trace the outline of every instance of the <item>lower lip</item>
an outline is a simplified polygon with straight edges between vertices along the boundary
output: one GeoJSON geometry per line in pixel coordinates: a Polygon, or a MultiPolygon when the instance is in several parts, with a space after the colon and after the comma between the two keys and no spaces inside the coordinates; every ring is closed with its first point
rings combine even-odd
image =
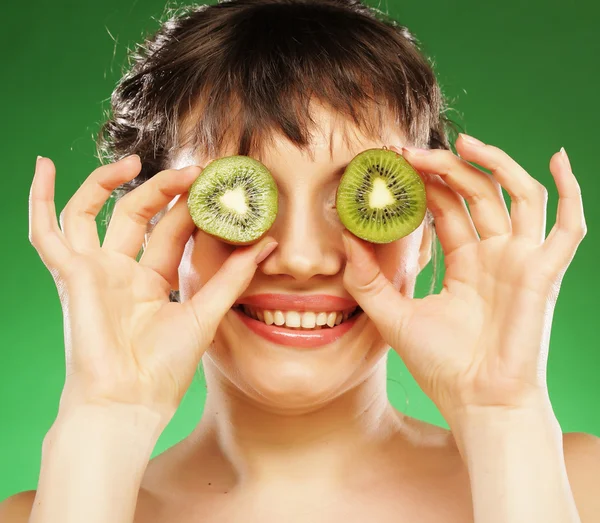
{"type": "Polygon", "coordinates": [[[352,328],[363,312],[357,314],[351,318],[332,328],[326,327],[319,330],[309,330],[303,331],[290,329],[273,325],[267,325],[263,322],[253,319],[236,309],[232,309],[233,311],[249,329],[265,339],[274,343],[281,345],[305,348],[313,348],[320,347],[335,342],[352,328]]]}

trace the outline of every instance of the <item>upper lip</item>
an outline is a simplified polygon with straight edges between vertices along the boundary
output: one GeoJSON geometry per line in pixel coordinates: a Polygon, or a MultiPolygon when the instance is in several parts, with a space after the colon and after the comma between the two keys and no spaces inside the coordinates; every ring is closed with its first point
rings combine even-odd
{"type": "Polygon", "coordinates": [[[344,311],[359,306],[356,301],[331,295],[304,295],[278,294],[270,293],[252,295],[241,298],[236,301],[234,305],[248,305],[267,310],[296,311],[302,312],[303,311],[344,311]]]}

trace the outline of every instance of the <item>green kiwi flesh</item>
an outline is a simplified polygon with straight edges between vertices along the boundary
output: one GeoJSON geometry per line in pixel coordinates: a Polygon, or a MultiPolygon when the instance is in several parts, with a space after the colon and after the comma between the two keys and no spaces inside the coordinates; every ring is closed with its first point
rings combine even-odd
{"type": "Polygon", "coordinates": [[[410,234],[420,225],[426,215],[426,199],[425,186],[419,174],[402,155],[386,148],[365,150],[354,157],[346,168],[338,186],[336,198],[336,207],[341,221],[346,228],[356,236],[372,243],[389,243],[410,234]]]}
{"type": "Polygon", "coordinates": [[[189,212],[196,226],[207,233],[232,244],[250,244],[261,238],[273,224],[278,211],[278,193],[276,184],[269,170],[260,162],[250,157],[237,155],[220,158],[209,163],[191,185],[187,202],[189,212]]]}

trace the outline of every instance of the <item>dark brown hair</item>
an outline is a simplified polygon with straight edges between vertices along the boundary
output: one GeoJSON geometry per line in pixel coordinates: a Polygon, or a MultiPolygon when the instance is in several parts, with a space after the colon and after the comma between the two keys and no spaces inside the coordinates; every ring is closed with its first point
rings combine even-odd
{"type": "MultiPolygon", "coordinates": [[[[393,114],[394,122],[411,144],[423,147],[450,149],[448,133],[455,129],[447,114],[447,106],[428,59],[421,52],[417,41],[408,29],[377,9],[363,4],[357,0],[225,0],[213,5],[196,5],[167,10],[167,18],[157,31],[140,43],[129,55],[129,68],[112,92],[110,112],[97,137],[97,153],[102,162],[113,162],[134,152],[141,156],[142,168],[138,176],[115,190],[111,198],[114,203],[124,195],[168,166],[176,153],[184,147],[200,148],[209,159],[221,156],[228,139],[233,137],[239,155],[255,155],[269,145],[275,131],[282,133],[299,148],[307,150],[313,123],[308,104],[314,97],[334,112],[348,118],[368,136],[380,136],[383,120],[393,114]]],[[[433,276],[430,292],[435,288],[437,241],[433,234],[433,276]]],[[[178,293],[172,292],[172,300],[179,300],[178,293]]],[[[433,225],[428,211],[427,220],[433,225]]]]}

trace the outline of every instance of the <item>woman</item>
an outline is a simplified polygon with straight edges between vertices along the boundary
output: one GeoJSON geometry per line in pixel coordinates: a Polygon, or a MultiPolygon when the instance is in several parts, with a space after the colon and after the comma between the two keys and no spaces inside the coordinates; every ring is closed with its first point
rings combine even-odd
{"type": "Polygon", "coordinates": [[[55,279],[64,311],[67,376],[56,420],[45,438],[38,489],[6,500],[0,521],[119,523],[142,522],[499,522],[592,523],[600,518],[598,501],[600,452],[597,438],[584,434],[562,434],[548,397],[545,375],[552,315],[561,280],[586,230],[579,188],[563,149],[549,161],[560,198],[556,225],[545,239],[546,189],[501,150],[462,134],[455,143],[459,156],[450,152],[444,101],[432,70],[408,30],[355,0],[240,0],[188,9],[166,24],[136,52],[133,66],[112,95],[113,114],[103,127],[98,146],[110,162],[94,171],[71,198],[57,221],[53,202],[55,167],[47,157],[38,161],[31,191],[30,239],[55,279]],[[385,145],[403,154],[426,181],[428,216],[415,232],[391,244],[372,246],[343,230],[333,203],[337,182],[347,163],[362,150],[385,145]],[[186,208],[188,187],[212,159],[233,154],[253,155],[270,169],[280,189],[279,213],[267,236],[253,246],[234,248],[196,229],[186,208]],[[448,421],[449,431],[396,412],[386,397],[386,354],[390,347],[397,351],[417,381],[448,421]],[[209,390],[201,422],[187,438],[148,463],[155,442],[175,412],[201,361],[209,390]],[[446,264],[442,293],[417,300],[412,297],[417,276],[430,261],[438,234],[446,264]],[[111,194],[118,200],[102,245],[94,221],[111,194]],[[262,325],[267,314],[304,321],[304,328],[262,325]],[[341,324],[316,329],[316,316],[347,313],[341,324]],[[501,194],[503,186],[512,199],[510,215],[501,194]],[[468,162],[491,169],[491,177],[468,162]]]}

